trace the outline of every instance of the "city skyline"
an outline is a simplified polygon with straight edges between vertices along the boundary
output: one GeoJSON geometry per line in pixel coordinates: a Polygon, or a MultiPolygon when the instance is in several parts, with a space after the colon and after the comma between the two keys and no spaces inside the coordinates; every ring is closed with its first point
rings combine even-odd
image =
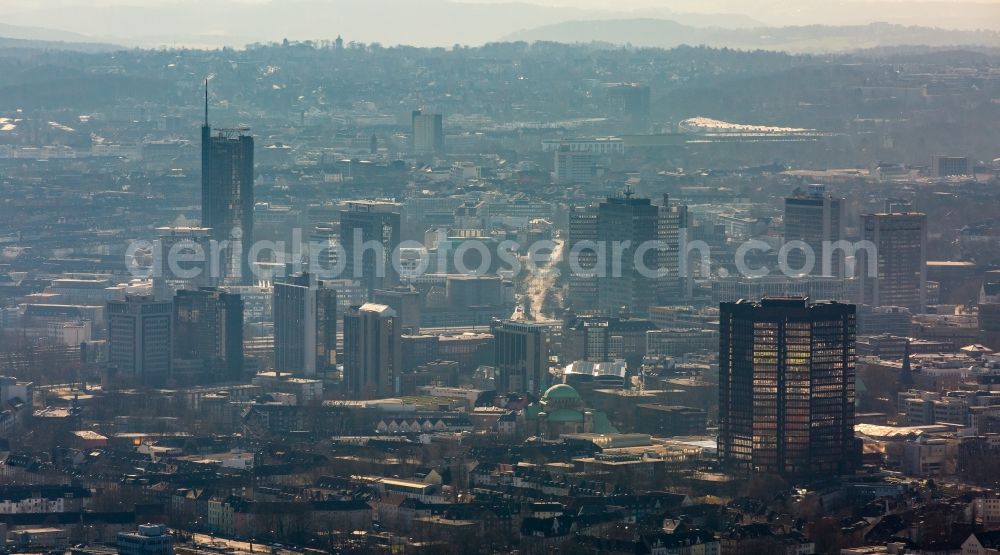
{"type": "Polygon", "coordinates": [[[843,4],[760,2],[579,2],[495,3],[219,0],[185,3],[68,2],[0,7],[0,408],[0,552],[89,555],[253,554],[616,555],[986,555],[1000,548],[1000,311],[1000,49],[1000,33],[907,27],[923,17],[942,27],[987,20],[995,4],[950,3],[938,12],[874,1],[843,4]],[[814,27],[758,27],[780,21],[822,21],[814,27]],[[886,14],[899,24],[843,25],[886,14]],[[86,42],[112,33],[131,48],[86,42]],[[389,47],[424,40],[444,47],[389,47]],[[178,48],[228,42],[240,48],[178,48]],[[45,30],[84,27],[90,36],[45,30]]]}

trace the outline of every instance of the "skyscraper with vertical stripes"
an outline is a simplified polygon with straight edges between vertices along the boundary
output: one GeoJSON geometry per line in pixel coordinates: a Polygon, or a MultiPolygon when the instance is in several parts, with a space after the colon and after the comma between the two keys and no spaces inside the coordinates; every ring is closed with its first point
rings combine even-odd
{"type": "Polygon", "coordinates": [[[770,298],[757,302],[728,302],[720,304],[719,413],[718,451],[723,468],[739,474],[761,473],[797,476],[842,473],[856,467],[860,453],[854,438],[855,394],[855,306],[833,302],[811,304],[807,298],[770,298]]]}
{"type": "Polygon", "coordinates": [[[252,264],[249,257],[253,241],[254,205],[254,141],[247,128],[217,129],[214,137],[208,118],[208,81],[205,85],[205,117],[201,132],[202,153],[201,222],[203,227],[210,228],[211,239],[219,242],[228,241],[229,248],[223,250],[225,260],[219,266],[225,274],[219,277],[232,284],[253,284],[252,264]]]}

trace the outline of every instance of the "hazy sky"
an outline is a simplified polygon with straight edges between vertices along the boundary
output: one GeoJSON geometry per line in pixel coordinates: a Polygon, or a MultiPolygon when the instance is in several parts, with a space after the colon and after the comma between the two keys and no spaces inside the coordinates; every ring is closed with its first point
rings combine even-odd
{"type": "Polygon", "coordinates": [[[239,46],[263,40],[332,38],[340,33],[351,40],[425,46],[449,46],[456,43],[473,44],[499,40],[523,30],[569,21],[644,18],[672,19],[687,26],[733,28],[799,25],[863,25],[874,22],[971,30],[983,28],[1000,31],[1000,0],[0,0],[0,37],[5,25],[40,28],[76,35],[28,34],[16,38],[40,38],[48,40],[92,40],[139,46],[239,46]]]}
{"type": "MultiPolygon", "coordinates": [[[[499,3],[514,2],[540,5],[597,9],[604,9],[613,11],[643,9],[678,9],[682,8],[686,11],[696,11],[700,7],[715,10],[722,8],[735,13],[744,13],[748,3],[744,0],[452,0],[463,3],[499,3]]],[[[0,2],[0,12],[30,9],[43,9],[61,6],[159,6],[183,3],[197,3],[193,0],[11,0],[0,2]]],[[[853,3],[892,2],[902,5],[917,3],[912,0],[843,0],[834,3],[853,3]]],[[[1000,0],[934,0],[940,3],[953,3],[1000,4],[1000,0]]],[[[769,0],[768,4],[777,5],[784,4],[791,8],[796,4],[796,0],[769,0]]],[[[231,0],[238,3],[253,4],[272,3],[276,0],[231,0]]],[[[411,0],[414,4],[419,4],[420,0],[411,0]]]]}
{"type": "MultiPolygon", "coordinates": [[[[569,6],[610,9],[638,9],[683,6],[687,9],[691,9],[699,5],[727,6],[733,12],[740,12],[747,2],[741,0],[709,0],[705,1],[667,0],[521,0],[527,3],[555,6],[569,6]]],[[[1000,0],[968,0],[972,3],[993,4],[1000,4],[1000,0]]],[[[482,3],[492,2],[495,0],[458,0],[463,2],[482,3]]],[[[967,0],[940,0],[945,3],[965,3],[967,0]]],[[[886,0],[904,4],[913,3],[913,0],[886,0]]],[[[863,3],[873,0],[853,0],[854,2],[863,3]]],[[[783,2],[772,2],[778,4],[783,2]]],[[[795,2],[787,2],[791,4],[795,2]]]]}

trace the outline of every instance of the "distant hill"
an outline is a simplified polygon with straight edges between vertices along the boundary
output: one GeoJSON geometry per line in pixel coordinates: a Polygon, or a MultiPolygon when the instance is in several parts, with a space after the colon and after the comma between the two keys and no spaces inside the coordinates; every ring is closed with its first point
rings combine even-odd
{"type": "Polygon", "coordinates": [[[11,48],[34,48],[71,50],[87,52],[97,52],[122,49],[122,47],[96,41],[84,35],[67,31],[56,30],[38,27],[19,26],[0,23],[0,47],[11,48]]]}
{"type": "Polygon", "coordinates": [[[63,50],[83,52],[104,52],[120,50],[125,47],[104,43],[77,42],[38,40],[11,38],[0,35],[0,48],[44,49],[45,50],[63,50]]]}
{"type": "Polygon", "coordinates": [[[92,42],[87,36],[69,31],[65,31],[38,27],[14,25],[0,23],[0,37],[15,39],[34,40],[66,42],[92,42]]]}
{"type": "Polygon", "coordinates": [[[547,6],[521,0],[503,0],[475,2],[455,0],[177,0],[154,2],[137,2],[126,0],[47,2],[25,3],[29,6],[13,6],[17,0],[7,0],[8,7],[0,0],[0,20],[38,32],[31,34],[10,34],[0,24],[0,37],[87,42],[95,40],[141,47],[180,46],[213,48],[222,46],[239,47],[258,41],[332,39],[341,34],[346,41],[381,42],[387,45],[450,46],[456,43],[474,45],[499,40],[502,36],[525,28],[562,22],[640,17],[669,19],[697,27],[712,25],[735,28],[748,28],[767,24],[746,15],[714,11],[710,13],[686,13],[664,7],[653,8],[637,13],[621,8],[590,9],[578,6],[547,6]],[[82,36],[50,36],[42,29],[30,28],[40,22],[47,26],[87,34],[89,40],[82,36]]]}
{"type": "Polygon", "coordinates": [[[519,41],[549,41],[567,43],[601,42],[639,46],[670,48],[684,44],[745,49],[759,49],[806,53],[814,53],[903,46],[1000,46],[1000,33],[993,31],[963,31],[879,23],[860,26],[830,26],[818,25],[787,27],[762,27],[747,29],[698,28],[663,19],[622,19],[598,21],[571,21],[538,27],[507,35],[504,40],[519,41]]]}
{"type": "Polygon", "coordinates": [[[1000,31],[1000,2],[975,0],[680,0],[645,3],[644,9],[631,9],[628,2],[574,3],[543,5],[537,0],[182,0],[140,2],[125,0],[28,2],[0,1],[0,37],[78,43],[103,42],[138,47],[240,48],[250,43],[288,40],[331,40],[340,34],[347,41],[428,46],[476,45],[507,39],[582,42],[599,41],[669,47],[683,43],[810,52],[918,44],[954,46],[997,43],[995,34],[975,31],[982,28],[1000,31]],[[893,25],[868,25],[883,20],[893,25]]]}

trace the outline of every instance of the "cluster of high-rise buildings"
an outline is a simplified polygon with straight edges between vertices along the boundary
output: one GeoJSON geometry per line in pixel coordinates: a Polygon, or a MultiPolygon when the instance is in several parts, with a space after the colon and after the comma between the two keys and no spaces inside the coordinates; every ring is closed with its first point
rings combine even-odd
{"type": "Polygon", "coordinates": [[[598,310],[610,313],[622,310],[646,313],[650,307],[685,299],[686,269],[685,262],[687,227],[686,205],[672,204],[665,194],[660,205],[653,204],[649,198],[639,198],[629,191],[592,206],[573,207],[569,212],[566,252],[571,265],[569,279],[569,304],[576,310],[598,310]]]}
{"type": "MultiPolygon", "coordinates": [[[[700,66],[674,64],[666,86],[658,56],[614,66],[548,44],[552,64],[593,76],[536,90],[535,50],[476,58],[475,78],[461,81],[422,51],[395,53],[427,84],[402,87],[399,65],[363,95],[298,72],[313,47],[295,43],[231,53],[217,78],[219,119],[254,123],[214,130],[205,111],[155,102],[110,111],[32,110],[0,122],[0,145],[19,157],[0,159],[0,184],[8,189],[0,240],[0,481],[28,487],[0,487],[0,530],[20,549],[117,542],[124,553],[159,548],[251,550],[250,541],[343,552],[702,553],[982,553],[1000,525],[991,470],[1000,459],[1000,248],[990,219],[998,168],[963,156],[910,156],[911,161],[837,170],[850,160],[841,144],[857,138],[879,153],[894,152],[882,119],[852,120],[848,131],[731,123],[663,107],[662,99],[700,66]],[[95,142],[88,157],[65,154],[84,145],[83,133],[95,142]]],[[[843,100],[861,113],[936,108],[945,96],[970,104],[992,86],[992,73],[879,62],[855,70],[874,83],[843,100]]],[[[349,83],[364,49],[338,44],[327,59],[349,83]]],[[[815,96],[805,95],[794,114],[811,111],[815,96]]],[[[133,71],[132,54],[122,53],[121,71],[133,71]]],[[[725,73],[727,53],[712,65],[725,73]]]]}

